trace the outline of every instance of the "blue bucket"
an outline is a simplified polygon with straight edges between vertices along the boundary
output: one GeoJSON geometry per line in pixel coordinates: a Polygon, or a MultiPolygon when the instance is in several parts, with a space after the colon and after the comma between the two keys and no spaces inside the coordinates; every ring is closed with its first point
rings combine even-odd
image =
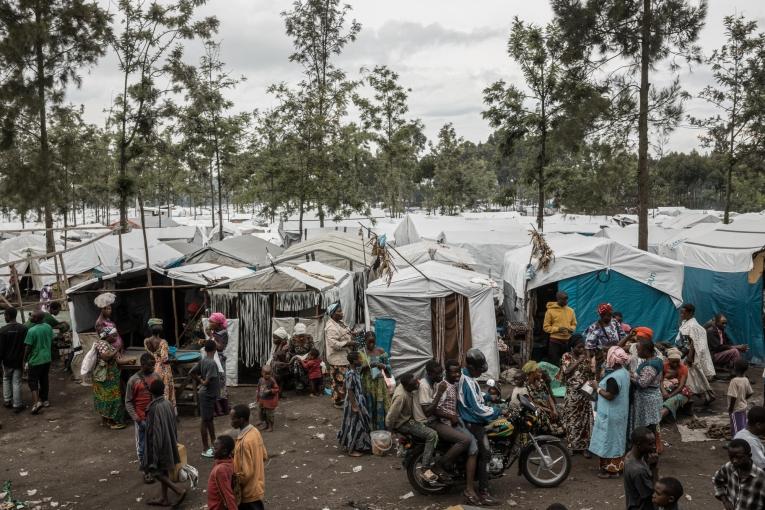
{"type": "Polygon", "coordinates": [[[374,327],[377,341],[377,346],[381,348],[390,354],[393,339],[395,331],[396,323],[395,319],[388,317],[381,317],[375,319],[374,327]]]}

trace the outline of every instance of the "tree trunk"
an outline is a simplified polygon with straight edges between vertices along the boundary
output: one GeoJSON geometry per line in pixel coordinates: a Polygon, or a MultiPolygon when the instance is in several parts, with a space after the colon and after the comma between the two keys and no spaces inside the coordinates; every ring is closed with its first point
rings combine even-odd
{"type": "Polygon", "coordinates": [[[217,175],[217,182],[218,188],[217,192],[219,225],[219,240],[223,241],[224,237],[222,203],[222,180],[221,171],[220,154],[217,130],[214,136],[214,138],[217,175]]]}
{"type": "Polygon", "coordinates": [[[215,212],[214,208],[215,202],[214,181],[213,168],[213,162],[211,157],[209,164],[210,187],[211,207],[211,218],[213,230],[216,226],[215,217],[215,212]]]}
{"type": "Polygon", "coordinates": [[[641,24],[641,80],[639,98],[639,115],[638,132],[639,136],[638,157],[638,248],[647,252],[648,244],[648,214],[650,183],[648,164],[648,106],[650,54],[650,37],[652,21],[651,0],[643,0],[643,16],[641,24]]]}
{"type": "MultiPolygon", "coordinates": [[[[39,129],[40,143],[39,166],[39,173],[38,177],[42,182],[49,181],[49,163],[50,159],[47,126],[47,102],[45,86],[46,81],[45,76],[45,62],[43,50],[43,40],[38,36],[35,42],[36,62],[36,75],[39,115],[39,120],[40,124],[39,129]]],[[[48,197],[44,209],[44,219],[46,231],[46,251],[50,253],[55,251],[55,244],[54,240],[52,206],[50,202],[52,197],[48,197]]],[[[35,10],[35,21],[41,31],[43,22],[41,8],[38,6],[35,10]]]]}
{"type": "Polygon", "coordinates": [[[140,213],[141,227],[145,256],[146,275],[150,301],[150,313],[152,317],[156,317],[156,313],[153,288],[151,267],[147,237],[147,228],[145,224],[145,216],[143,200],[139,193],[138,200],[140,213]]]}
{"type": "Polygon", "coordinates": [[[732,194],[732,177],[733,171],[735,164],[735,160],[732,155],[729,158],[729,162],[727,174],[726,185],[725,203],[723,223],[728,225],[730,222],[731,198],[732,194]]]}
{"type": "MultiPolygon", "coordinates": [[[[538,165],[538,200],[537,223],[537,227],[540,232],[544,232],[544,214],[545,192],[545,175],[544,175],[546,156],[546,139],[547,137],[546,126],[543,126],[541,133],[540,149],[538,165]]],[[[543,107],[543,116],[544,114],[544,105],[543,107]]]]}

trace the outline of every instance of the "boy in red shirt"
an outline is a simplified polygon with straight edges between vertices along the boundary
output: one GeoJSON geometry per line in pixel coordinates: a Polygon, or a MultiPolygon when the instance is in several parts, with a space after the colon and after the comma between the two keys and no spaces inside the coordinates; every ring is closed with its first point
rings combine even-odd
{"type": "MultiPolygon", "coordinates": [[[[143,463],[143,458],[145,450],[146,422],[147,409],[152,400],[150,385],[159,378],[154,371],[155,361],[154,357],[148,353],[143,353],[140,359],[141,370],[131,376],[127,383],[125,393],[125,409],[134,421],[137,457],[140,467],[143,463]]],[[[152,476],[144,473],[144,483],[150,483],[154,481],[152,476]]]]}
{"type": "Polygon", "coordinates": [[[233,489],[233,453],[235,444],[233,438],[227,434],[216,438],[213,445],[213,451],[215,461],[208,480],[208,485],[207,492],[208,496],[207,505],[208,510],[237,510],[237,505],[233,489]]]}
{"type": "Polygon", "coordinates": [[[303,367],[306,371],[310,382],[311,396],[318,396],[321,394],[321,390],[323,383],[322,362],[319,358],[319,353],[317,349],[314,348],[310,350],[306,359],[301,362],[303,367]]]}
{"type": "Polygon", "coordinates": [[[274,421],[274,412],[278,405],[279,395],[279,387],[273,375],[271,367],[267,365],[262,368],[262,375],[258,383],[257,400],[259,405],[261,424],[265,424],[264,431],[273,431],[274,421]]]}

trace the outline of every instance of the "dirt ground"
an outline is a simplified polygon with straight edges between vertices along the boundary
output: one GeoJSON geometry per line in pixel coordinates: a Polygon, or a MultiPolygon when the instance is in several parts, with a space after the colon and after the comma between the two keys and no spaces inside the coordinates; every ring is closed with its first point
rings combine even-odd
{"type": "MultiPolygon", "coordinates": [[[[26,412],[17,416],[5,409],[0,409],[0,481],[11,480],[16,499],[29,501],[27,508],[48,508],[123,510],[146,508],[145,501],[158,494],[159,485],[144,485],[136,467],[133,428],[113,432],[100,427],[92,406],[91,389],[73,382],[58,368],[51,377],[51,407],[36,417],[26,412]]],[[[459,492],[437,497],[414,496],[396,456],[352,458],[340,454],[335,438],[341,412],[331,407],[329,399],[289,395],[281,403],[276,415],[277,430],[263,435],[271,458],[267,465],[266,507],[272,509],[443,509],[463,502],[459,492]]],[[[597,461],[576,456],[569,480],[556,489],[537,489],[517,474],[515,466],[501,479],[492,482],[495,495],[506,502],[503,508],[544,509],[552,502],[561,502],[572,510],[624,508],[622,481],[597,479],[597,461]]],[[[711,478],[717,468],[727,460],[722,441],[682,443],[675,425],[665,425],[661,431],[668,446],[660,461],[660,475],[678,477],[683,484],[687,495],[681,506],[685,509],[721,508],[713,496],[711,478]]],[[[179,438],[189,451],[189,462],[200,470],[200,487],[190,493],[182,508],[205,509],[205,488],[212,461],[199,457],[201,450],[197,417],[183,416],[179,428],[179,438]]],[[[248,403],[253,399],[253,388],[235,388],[230,391],[233,403],[248,403]]],[[[763,398],[760,373],[753,369],[749,376],[755,384],[757,402],[763,398]]],[[[228,417],[216,418],[216,430],[219,434],[230,430],[228,417]]],[[[721,399],[713,404],[711,411],[722,412],[723,404],[721,399]]],[[[720,395],[724,395],[725,383],[714,384],[720,395]]]]}

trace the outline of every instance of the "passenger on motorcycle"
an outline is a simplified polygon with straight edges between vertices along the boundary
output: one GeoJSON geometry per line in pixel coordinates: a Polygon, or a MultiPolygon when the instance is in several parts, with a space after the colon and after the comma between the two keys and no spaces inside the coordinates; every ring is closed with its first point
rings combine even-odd
{"type": "Polygon", "coordinates": [[[421,475],[424,479],[430,482],[436,481],[439,476],[446,476],[445,472],[440,468],[434,465],[434,454],[438,439],[436,431],[416,419],[415,404],[415,393],[419,387],[419,381],[409,372],[400,377],[400,383],[395,389],[390,408],[385,419],[386,427],[390,430],[422,440],[425,444],[422,460],[421,475]]]}
{"type": "MultiPolygon", "coordinates": [[[[448,470],[452,470],[454,464],[463,454],[467,452],[466,473],[466,488],[464,494],[469,504],[480,504],[480,499],[474,488],[474,481],[477,461],[478,447],[476,439],[467,429],[457,413],[458,386],[461,376],[460,363],[453,359],[446,362],[446,379],[436,384],[436,392],[431,403],[423,406],[426,415],[433,417],[429,425],[437,431],[440,440],[452,445],[441,459],[441,465],[448,470]]],[[[429,363],[426,369],[431,380],[431,368],[435,373],[436,367],[440,373],[440,365],[433,366],[429,363]]]]}
{"type": "Polygon", "coordinates": [[[501,414],[499,408],[488,406],[484,402],[480,386],[476,379],[489,369],[484,355],[480,350],[473,348],[466,353],[466,367],[463,371],[459,384],[458,399],[458,411],[461,418],[475,438],[478,445],[477,478],[478,476],[480,504],[487,506],[495,506],[501,504],[491,496],[489,489],[489,475],[487,469],[487,465],[491,453],[489,441],[484,428],[488,424],[498,418],[501,414]]]}

